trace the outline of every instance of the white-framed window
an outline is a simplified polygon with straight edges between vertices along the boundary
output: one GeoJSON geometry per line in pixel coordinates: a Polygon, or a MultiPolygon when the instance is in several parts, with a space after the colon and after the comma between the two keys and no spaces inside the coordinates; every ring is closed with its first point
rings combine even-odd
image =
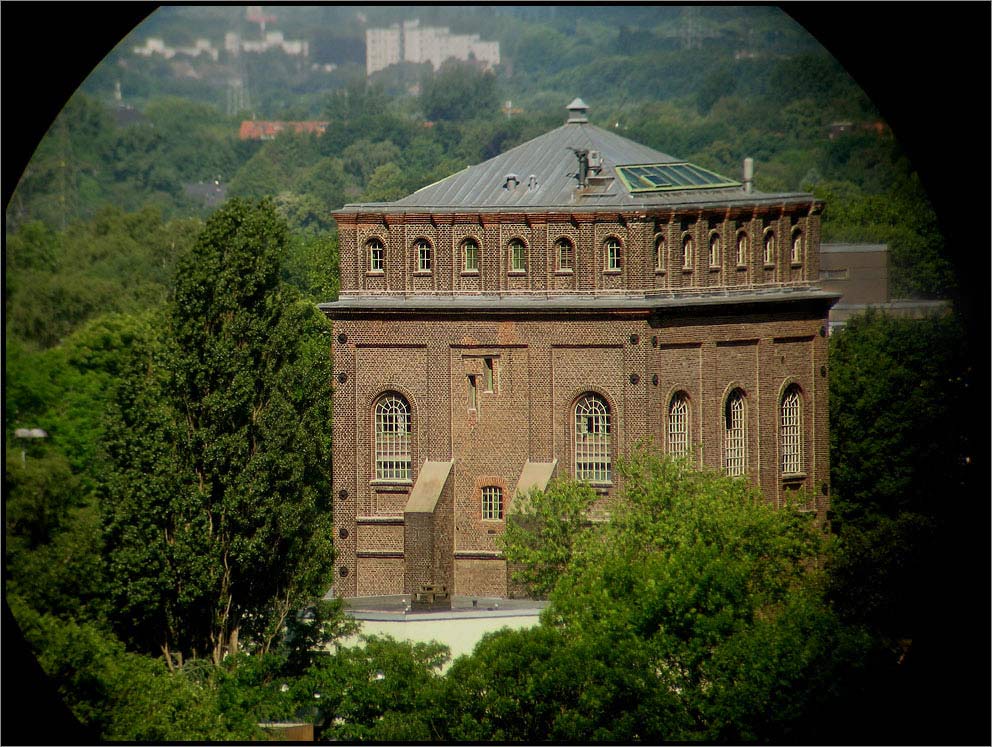
{"type": "Polygon", "coordinates": [[[775,257],[775,237],[774,232],[770,231],[765,234],[764,241],[764,265],[773,265],[775,257]]]}
{"type": "Polygon", "coordinates": [[[658,272],[664,271],[665,267],[665,237],[660,235],[656,237],[654,245],[654,263],[655,271],[658,272]]]}
{"type": "Polygon", "coordinates": [[[606,271],[620,271],[622,267],[622,250],[620,241],[615,238],[609,238],[605,243],[605,267],[606,271]]]}
{"type": "Polygon", "coordinates": [[[417,267],[419,272],[432,272],[432,248],[430,243],[424,239],[420,239],[415,242],[415,249],[417,256],[417,267]]]}
{"type": "Polygon", "coordinates": [[[709,267],[718,267],[720,264],[720,253],[721,243],[719,234],[715,233],[711,235],[709,245],[709,267]]]}
{"type": "Polygon", "coordinates": [[[482,488],[482,520],[502,520],[504,515],[503,492],[501,488],[497,486],[487,486],[482,488]]]}
{"type": "Polygon", "coordinates": [[[690,421],[688,396],[683,392],[677,392],[671,399],[668,412],[668,451],[672,456],[689,456],[690,432],[690,421]]]}
{"type": "Polygon", "coordinates": [[[576,404],[574,412],[574,434],[575,476],[577,480],[595,483],[609,483],[611,479],[611,436],[610,407],[601,396],[590,393],[580,398],[576,404]]]}
{"type": "Polygon", "coordinates": [[[518,239],[513,239],[508,243],[509,259],[510,272],[526,272],[526,247],[522,240],[518,239]]]}
{"type": "Polygon", "coordinates": [[[409,404],[397,394],[387,394],[379,399],[374,407],[375,480],[409,480],[411,475],[411,451],[410,440],[411,426],[409,404]]]}
{"type": "Polygon", "coordinates": [[[798,230],[793,233],[791,251],[791,262],[797,264],[802,262],[803,254],[803,235],[801,231],[798,230]]]}
{"type": "Polygon", "coordinates": [[[747,233],[741,231],[737,236],[737,266],[746,266],[748,262],[749,242],[747,233]]]}
{"type": "Polygon", "coordinates": [[[467,239],[462,243],[463,263],[463,270],[466,272],[478,272],[479,268],[479,245],[472,239],[467,239]]]}
{"type": "Polygon", "coordinates": [[[792,385],[784,393],[781,404],[781,449],[782,471],[784,475],[802,473],[803,457],[802,418],[802,396],[798,386],[792,385]]]}
{"type": "Polygon", "coordinates": [[[558,239],[555,243],[557,258],[557,271],[571,272],[574,268],[574,247],[572,243],[569,239],[563,237],[558,239]]]}
{"type": "Polygon", "coordinates": [[[743,475],[746,469],[747,453],[746,406],[744,393],[739,389],[735,389],[728,397],[725,405],[724,420],[725,429],[724,448],[725,454],[724,465],[727,474],[733,476],[743,475]]]}
{"type": "Polygon", "coordinates": [[[691,236],[687,235],[683,238],[682,247],[682,265],[683,269],[692,269],[694,260],[694,242],[691,236]]]}
{"type": "Polygon", "coordinates": [[[377,238],[372,238],[367,243],[369,262],[369,272],[382,272],[384,269],[384,246],[381,240],[377,238]]]}

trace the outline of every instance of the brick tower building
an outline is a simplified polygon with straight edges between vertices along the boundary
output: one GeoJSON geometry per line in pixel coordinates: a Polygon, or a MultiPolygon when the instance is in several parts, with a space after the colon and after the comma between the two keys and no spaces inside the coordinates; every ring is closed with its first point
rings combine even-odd
{"type": "Polygon", "coordinates": [[[517,493],[544,486],[556,474],[590,482],[603,496],[603,506],[618,486],[615,462],[641,442],[753,481],[776,504],[789,492],[806,489],[810,509],[824,513],[828,504],[827,314],[836,297],[817,288],[820,203],[805,193],[767,194],[751,190],[748,162],[740,183],[590,125],[583,101],[575,99],[563,126],[394,202],[349,205],[334,213],[340,230],[340,300],[320,306],[334,322],[334,452],[335,594],[344,597],[408,593],[425,583],[444,584],[456,595],[506,596],[507,570],[496,542],[517,493]]]}

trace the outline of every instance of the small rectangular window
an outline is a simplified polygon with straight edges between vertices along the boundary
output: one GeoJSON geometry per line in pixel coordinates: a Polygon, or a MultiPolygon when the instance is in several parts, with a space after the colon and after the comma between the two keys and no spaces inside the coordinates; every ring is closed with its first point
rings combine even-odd
{"type": "Polygon", "coordinates": [[[484,391],[489,392],[494,392],[494,360],[490,357],[486,357],[484,360],[484,391]]]}
{"type": "Polygon", "coordinates": [[[477,384],[475,376],[470,375],[468,377],[468,398],[469,402],[468,407],[471,411],[477,409],[477,384]]]}

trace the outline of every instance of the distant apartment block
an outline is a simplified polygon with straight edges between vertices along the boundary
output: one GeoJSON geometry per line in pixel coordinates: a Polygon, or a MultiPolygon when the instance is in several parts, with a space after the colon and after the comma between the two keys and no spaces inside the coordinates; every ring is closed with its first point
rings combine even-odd
{"type": "Polygon", "coordinates": [[[158,55],[171,60],[175,55],[180,54],[192,57],[198,57],[202,55],[209,56],[213,61],[217,61],[219,56],[219,50],[211,44],[210,40],[203,38],[197,38],[192,47],[172,47],[166,44],[162,38],[154,37],[148,37],[143,45],[134,48],[134,53],[145,57],[158,55]]]}
{"type": "Polygon", "coordinates": [[[447,27],[421,27],[418,19],[393,25],[388,28],[372,28],[366,30],[367,76],[400,62],[424,63],[429,62],[436,71],[445,60],[452,58],[465,61],[473,58],[487,68],[500,64],[499,42],[480,40],[479,34],[451,34],[447,27]]]}

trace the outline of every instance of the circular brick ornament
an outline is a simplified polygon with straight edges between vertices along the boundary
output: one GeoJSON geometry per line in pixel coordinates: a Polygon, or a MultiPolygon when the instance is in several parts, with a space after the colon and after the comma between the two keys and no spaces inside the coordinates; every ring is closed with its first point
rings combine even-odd
{"type": "Polygon", "coordinates": [[[337,337],[339,343],[343,344],[347,343],[348,338],[346,334],[344,333],[340,333],[337,337]]]}
{"type": "Polygon", "coordinates": [[[631,334],[629,337],[630,344],[635,345],[639,343],[639,336],[636,334],[631,334]]]}
{"type": "Polygon", "coordinates": [[[347,529],[343,527],[339,529],[339,537],[342,539],[347,539],[349,535],[349,533],[347,529]]]}
{"type": "Polygon", "coordinates": [[[349,494],[347,490],[343,489],[339,491],[339,499],[343,500],[347,499],[349,494]]]}
{"type": "Polygon", "coordinates": [[[349,573],[349,569],[345,566],[341,566],[339,569],[339,575],[342,577],[347,577],[349,573]]]}
{"type": "Polygon", "coordinates": [[[347,381],[348,377],[347,373],[343,372],[342,372],[337,375],[338,382],[343,384],[347,381]]]}
{"type": "Polygon", "coordinates": [[[636,374],[631,374],[629,378],[631,384],[635,385],[639,383],[639,378],[638,374],[634,373],[636,374]]]}
{"type": "Polygon", "coordinates": [[[657,374],[652,375],[652,385],[657,386],[659,382],[659,378],[657,374]]]}

